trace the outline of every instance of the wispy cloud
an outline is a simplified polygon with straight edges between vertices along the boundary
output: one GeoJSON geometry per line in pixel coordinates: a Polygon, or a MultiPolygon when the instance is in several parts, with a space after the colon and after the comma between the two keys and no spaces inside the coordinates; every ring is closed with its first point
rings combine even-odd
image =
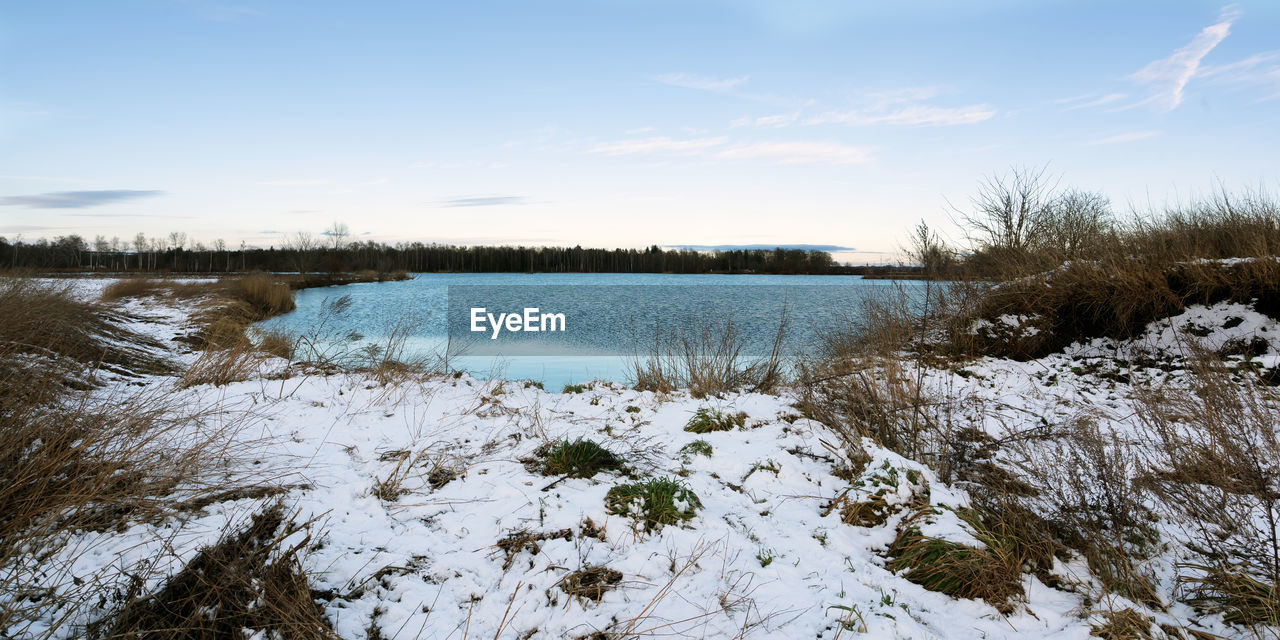
{"type": "Polygon", "coordinates": [[[1154,61],[1130,76],[1133,80],[1151,87],[1153,91],[1151,96],[1131,106],[1148,106],[1159,112],[1170,112],[1183,103],[1185,87],[1196,74],[1204,57],[1228,36],[1232,25],[1242,14],[1233,6],[1228,6],[1222,10],[1217,22],[1204,28],[1190,42],[1167,57],[1154,61]]]}
{"type": "Polygon", "coordinates": [[[740,118],[732,122],[733,127],[752,126],[764,128],[776,128],[798,123],[804,125],[827,125],[868,126],[877,125],[930,127],[974,124],[995,117],[999,112],[988,104],[973,104],[961,106],[942,106],[928,103],[939,95],[940,91],[933,87],[905,87],[896,89],[867,92],[858,96],[850,107],[831,109],[806,117],[797,111],[752,118],[740,118]]]}
{"type": "Polygon", "coordinates": [[[39,225],[8,225],[6,226],[0,226],[0,233],[14,233],[19,234],[28,232],[54,230],[60,227],[43,226],[39,225]]]}
{"type": "Polygon", "coordinates": [[[327,185],[331,182],[326,179],[285,179],[266,181],[256,183],[262,186],[283,187],[316,186],[327,185]]]}
{"type": "Polygon", "coordinates": [[[84,208],[107,205],[124,201],[161,195],[165,192],[154,190],[91,190],[87,191],[66,191],[31,195],[11,196],[0,198],[0,206],[21,206],[31,208],[56,209],[69,209],[84,208]]]}
{"type": "Polygon", "coordinates": [[[739,145],[717,152],[717,157],[728,159],[762,159],[771,160],[780,164],[805,164],[810,163],[833,164],[863,164],[871,161],[874,148],[826,141],[792,141],[788,142],[758,142],[739,145]]]}
{"type": "Polygon", "coordinates": [[[778,95],[770,93],[744,90],[750,76],[742,76],[726,78],[713,77],[682,73],[674,73],[654,76],[654,80],[667,85],[721,94],[737,99],[770,105],[776,108],[797,109],[815,104],[812,99],[778,95]]]}
{"type": "Polygon", "coordinates": [[[1128,97],[1128,94],[1122,93],[1111,93],[1098,97],[1091,95],[1081,97],[1074,99],[1070,99],[1060,102],[1075,102],[1078,100],[1088,100],[1081,102],[1066,107],[1062,110],[1068,111],[1102,106],[1120,101],[1128,97]]]}
{"type": "Polygon", "coordinates": [[[636,138],[607,143],[593,147],[587,152],[609,155],[625,155],[666,152],[671,153],[679,153],[696,152],[725,144],[729,140],[725,137],[710,137],[686,139],[675,139],[668,137],[659,137],[636,138]]]}
{"type": "Polygon", "coordinates": [[[477,197],[463,197],[439,201],[438,204],[444,207],[478,207],[489,206],[520,205],[527,204],[527,198],[523,196],[479,196],[477,197]]]}
{"type": "Polygon", "coordinates": [[[980,123],[997,115],[997,110],[985,103],[958,107],[942,107],[926,105],[908,105],[884,109],[833,111],[821,114],[805,120],[803,124],[839,124],[853,126],[877,125],[928,126],[953,126],[980,123]]]}
{"type": "Polygon", "coordinates": [[[1156,130],[1147,130],[1143,131],[1136,131],[1123,133],[1094,140],[1085,143],[1086,146],[1097,146],[1131,142],[1151,138],[1159,135],[1163,132],[1156,130]]]}
{"type": "Polygon", "coordinates": [[[1201,67],[1196,77],[1215,83],[1245,87],[1257,87],[1263,89],[1264,93],[1259,102],[1280,98],[1280,51],[1268,51],[1255,54],[1236,62],[1220,65],[1205,65],[1201,67]]]}
{"type": "Polygon", "coordinates": [[[767,160],[782,164],[818,163],[833,164],[859,164],[869,162],[875,149],[871,147],[851,145],[830,141],[783,141],[733,142],[727,137],[716,137],[680,139],[665,137],[624,140],[603,144],[587,150],[587,152],[616,156],[647,154],[671,154],[695,157],[729,160],[767,160]]]}
{"type": "Polygon", "coordinates": [[[731,124],[732,127],[738,127],[751,126],[765,128],[778,128],[788,126],[795,123],[801,116],[800,112],[793,112],[791,113],[779,114],[752,118],[744,117],[734,120],[731,124]]]}
{"type": "Polygon", "coordinates": [[[683,73],[657,75],[654,79],[663,84],[699,90],[717,92],[724,92],[742,85],[748,81],[749,76],[744,76],[729,78],[719,78],[683,73]]]}

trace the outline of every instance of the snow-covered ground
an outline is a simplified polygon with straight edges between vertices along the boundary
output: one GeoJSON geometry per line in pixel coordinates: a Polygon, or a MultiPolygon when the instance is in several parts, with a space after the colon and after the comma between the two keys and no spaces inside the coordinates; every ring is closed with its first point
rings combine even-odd
{"type": "MultiPolygon", "coordinates": [[[[315,520],[304,561],[334,629],[345,638],[365,638],[372,624],[387,638],[580,638],[601,631],[626,637],[877,638],[1085,638],[1107,608],[1096,602],[1100,589],[1081,559],[1059,562],[1053,573],[1062,583],[1055,588],[1024,574],[1025,599],[1007,616],[983,601],[954,599],[925,589],[888,570],[885,553],[903,519],[925,504],[935,508],[922,533],[980,547],[954,510],[969,504],[965,491],[942,484],[933,470],[864,441],[869,463],[849,460],[827,427],[799,415],[793,395],[738,394],[706,399],[634,391],[604,382],[572,395],[550,392],[520,381],[482,381],[462,374],[382,386],[367,376],[293,371],[274,359],[250,379],[220,387],[200,386],[178,391],[173,377],[122,379],[98,391],[105,395],[174,388],[187,410],[221,416],[256,453],[229,471],[267,475],[288,488],[283,505],[301,521],[315,520]],[[696,494],[702,506],[690,521],[650,531],[606,510],[605,495],[612,486],[655,477],[677,478],[696,494]],[[589,437],[625,460],[630,470],[564,480],[538,472],[535,451],[551,441],[589,437]],[[847,525],[829,504],[840,495],[856,501],[882,489],[891,512],[883,524],[847,525]],[[600,566],[622,574],[597,600],[565,593],[566,576],[600,566]],[[684,429],[700,408],[748,415],[740,428],[698,435],[684,429]],[[497,543],[520,532],[545,539],[504,550],[497,543]]],[[[959,414],[998,436],[1069,418],[1091,408],[1105,410],[1109,427],[1122,430],[1132,385],[1162,383],[1180,374],[1115,363],[1177,353],[1190,326],[1215,348],[1233,338],[1280,336],[1276,322],[1238,304],[1194,309],[1151,328],[1144,339],[1120,345],[1101,340],[1029,363],[984,359],[956,371],[928,370],[925,387],[958,399],[959,414]]],[[[232,499],[181,518],[86,536],[75,544],[75,573],[156,561],[152,588],[204,546],[263,506],[263,499],[232,499]]],[[[189,305],[151,299],[118,303],[133,328],[174,346],[168,358],[183,364],[196,358],[172,339],[191,330],[189,305]]],[[[1245,632],[1176,602],[1157,612],[1112,595],[1107,606],[1148,611],[1158,623],[1231,637],[1245,632]]],[[[1150,565],[1158,580],[1168,585],[1181,548],[1171,543],[1150,565]]],[[[1257,359],[1268,368],[1278,364],[1274,346],[1257,359]]],[[[86,296],[103,284],[87,280],[86,296]]],[[[97,610],[77,614],[86,622],[97,610]]]]}

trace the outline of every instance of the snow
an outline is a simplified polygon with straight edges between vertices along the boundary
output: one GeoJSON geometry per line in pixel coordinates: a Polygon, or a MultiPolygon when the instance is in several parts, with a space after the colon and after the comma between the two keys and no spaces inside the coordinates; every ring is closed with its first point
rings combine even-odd
{"type": "MultiPolygon", "coordinates": [[[[792,395],[733,394],[716,400],[633,391],[617,384],[597,383],[581,394],[552,393],[514,381],[483,381],[466,375],[437,377],[386,387],[358,374],[284,373],[285,362],[274,360],[248,381],[176,391],[173,377],[153,376],[137,381],[146,389],[179,392],[189,412],[212,411],[230,423],[257,454],[225,469],[232,476],[266,472],[288,488],[283,504],[302,521],[317,519],[304,563],[317,590],[335,593],[323,606],[337,633],[345,638],[364,638],[372,622],[389,638],[571,638],[603,630],[683,637],[832,638],[864,634],[878,638],[1086,638],[1097,619],[1086,602],[1092,580],[1080,558],[1058,565],[1056,573],[1086,585],[1067,592],[1024,575],[1027,600],[1007,617],[982,601],[958,600],[923,589],[886,569],[885,551],[922,494],[934,513],[921,524],[921,533],[972,546],[983,546],[955,513],[970,502],[963,488],[942,484],[933,470],[865,441],[871,459],[855,483],[835,476],[836,467],[849,465],[822,443],[838,441],[823,425],[799,416],[792,395]],[[635,478],[666,477],[682,480],[703,504],[692,521],[647,532],[630,519],[605,512],[604,496],[612,485],[636,481],[613,472],[555,482],[525,462],[547,441],[589,437],[629,461],[635,478]],[[558,587],[568,573],[597,565],[620,571],[624,578],[597,602],[569,596],[558,587]],[[837,509],[823,509],[841,494],[856,502],[885,487],[886,522],[868,527],[844,524],[837,509]],[[744,428],[696,435],[682,429],[700,407],[748,414],[744,428]],[[564,528],[573,534],[518,551],[508,569],[497,542],[515,531],[554,532],[564,528]],[[405,492],[394,500],[379,499],[374,486],[395,476],[405,492]],[[696,439],[711,444],[712,456],[678,453],[696,439]],[[434,487],[429,472],[444,468],[458,476],[434,487]],[[588,523],[604,532],[591,538],[588,523]]],[[[1122,345],[1100,339],[1030,363],[985,358],[966,367],[968,375],[930,369],[925,387],[965,398],[966,416],[997,436],[1070,419],[1084,411],[1128,407],[1127,385],[1115,382],[1116,361],[1185,351],[1188,326],[1205,328],[1204,347],[1218,350],[1231,339],[1278,336],[1276,322],[1241,304],[1196,307],[1151,327],[1141,339],[1122,345]]],[[[58,559],[70,575],[92,576],[114,567],[146,567],[147,588],[154,588],[225,530],[241,525],[264,501],[245,499],[214,504],[197,514],[110,532],[81,534],[58,559]]],[[[179,352],[173,338],[190,331],[194,302],[146,299],[116,303],[134,329],[172,346],[171,360],[188,364],[196,356],[179,352]]],[[[1181,624],[1194,618],[1208,631],[1228,636],[1239,632],[1175,603],[1156,620],[1181,624]]],[[[1130,366],[1132,380],[1164,380],[1179,374],[1130,366]]],[[[77,280],[77,290],[92,298],[109,280],[77,280]]],[[[1170,582],[1175,549],[1153,562],[1170,582]]],[[[998,322],[1017,329],[1026,319],[1009,316],[998,322]]],[[[1277,351],[1271,346],[1261,360],[1274,367],[1277,351]]],[[[126,381],[100,391],[120,394],[126,381]]],[[[102,610],[79,612],[84,623],[102,610]]]]}

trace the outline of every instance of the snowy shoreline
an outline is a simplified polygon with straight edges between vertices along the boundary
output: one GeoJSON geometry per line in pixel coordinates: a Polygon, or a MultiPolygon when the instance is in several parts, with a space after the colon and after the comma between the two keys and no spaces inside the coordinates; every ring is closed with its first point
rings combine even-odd
{"type": "MultiPolygon", "coordinates": [[[[951,598],[925,589],[887,568],[886,552],[906,519],[924,510],[921,533],[970,546],[982,546],[958,513],[971,503],[962,487],[941,483],[935,471],[865,440],[865,458],[850,454],[827,427],[800,414],[795,394],[732,394],[718,399],[634,391],[612,383],[595,383],[579,393],[552,393],[519,381],[482,381],[463,374],[381,384],[364,374],[299,372],[272,358],[246,381],[176,390],[174,376],[116,377],[96,392],[101,398],[150,391],[179,393],[185,410],[233,426],[238,439],[253,456],[228,462],[227,477],[269,476],[286,490],[277,497],[229,499],[188,515],[118,531],[85,534],[75,541],[74,574],[90,575],[114,567],[157,561],[147,585],[152,590],[226,529],[241,526],[267,502],[278,499],[299,522],[314,521],[303,562],[329,622],[343,638],[365,638],[374,627],[386,638],[567,638],[632,636],[837,638],[854,636],[916,638],[1022,637],[1085,638],[1104,611],[1131,608],[1151,614],[1157,624],[1233,637],[1245,631],[1175,601],[1159,612],[1111,593],[1099,606],[1100,586],[1080,556],[1054,562],[1055,587],[1028,573],[1021,578],[1025,597],[1006,615],[987,602],[951,598]],[[650,478],[675,478],[694,492],[701,505],[691,520],[651,530],[605,508],[609,488],[650,478]],[[538,467],[539,447],[580,437],[593,440],[626,462],[627,470],[579,478],[542,475],[538,467]],[[621,573],[593,597],[569,594],[564,582],[577,572],[599,568],[621,573]],[[883,519],[869,526],[847,524],[836,506],[876,497],[887,507],[883,519]],[[686,428],[701,410],[746,415],[732,430],[691,433],[686,428]],[[498,545],[524,535],[533,542],[498,545]]],[[[1130,344],[1097,341],[1027,363],[985,358],[957,370],[927,369],[922,384],[960,399],[957,419],[970,420],[997,438],[1104,408],[1100,422],[1127,438],[1125,417],[1135,385],[1178,384],[1179,372],[1150,368],[1117,375],[1118,361],[1177,351],[1185,324],[1203,327],[1209,349],[1236,339],[1280,337],[1278,323],[1243,306],[1192,307],[1130,344]]],[[[133,330],[175,347],[164,355],[183,367],[196,359],[173,340],[191,329],[191,304],[147,298],[113,304],[133,330]]],[[[1171,592],[1184,549],[1169,542],[1147,563],[1164,592],[1171,592]]],[[[91,298],[109,281],[81,280],[76,285],[91,298]]],[[[1272,346],[1257,359],[1265,368],[1278,365],[1277,350],[1272,346]]],[[[107,610],[78,612],[82,624],[107,610]]]]}

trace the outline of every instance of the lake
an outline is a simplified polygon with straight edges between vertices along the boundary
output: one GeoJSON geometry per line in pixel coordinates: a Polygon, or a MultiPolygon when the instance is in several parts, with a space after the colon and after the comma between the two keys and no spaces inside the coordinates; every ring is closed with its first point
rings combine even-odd
{"type": "Polygon", "coordinates": [[[854,320],[864,299],[902,288],[921,287],[921,282],[867,280],[859,276],[694,275],[673,274],[414,274],[410,280],[300,290],[295,295],[297,310],[258,324],[265,329],[281,329],[303,337],[299,358],[309,358],[320,352],[354,358],[368,348],[390,348],[408,356],[450,353],[449,364],[479,377],[540,381],[549,389],[595,380],[626,381],[637,354],[647,354],[660,337],[731,323],[746,357],[767,355],[772,348],[781,318],[786,317],[786,349],[790,354],[812,348],[821,333],[854,320]],[[557,315],[566,328],[552,324],[533,322],[541,315],[557,315]],[[522,316],[518,319],[502,318],[503,313],[522,316]],[[539,309],[531,317],[524,310],[539,309]]]}

